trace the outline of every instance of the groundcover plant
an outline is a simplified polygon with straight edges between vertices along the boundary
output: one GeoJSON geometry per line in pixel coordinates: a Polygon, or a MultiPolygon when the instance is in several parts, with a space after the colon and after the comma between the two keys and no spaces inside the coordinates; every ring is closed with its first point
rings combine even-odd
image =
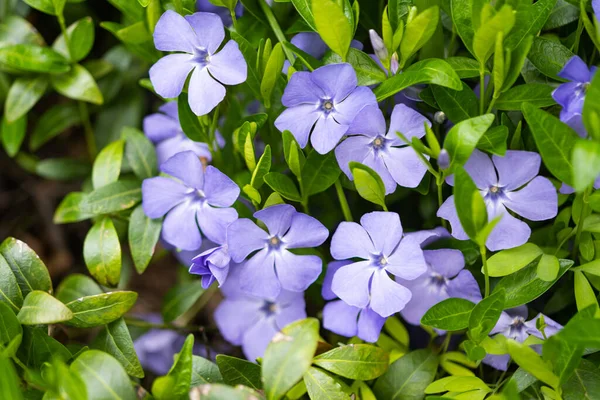
{"type": "Polygon", "coordinates": [[[0,0],[0,400],[130,400],[139,399],[286,400],[600,399],[600,160],[600,74],[595,74],[600,44],[600,0],[148,0],[0,0]]]}

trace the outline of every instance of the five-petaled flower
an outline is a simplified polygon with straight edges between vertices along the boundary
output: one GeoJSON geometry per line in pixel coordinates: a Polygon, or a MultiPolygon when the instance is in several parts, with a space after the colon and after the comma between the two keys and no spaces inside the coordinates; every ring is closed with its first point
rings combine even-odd
{"type": "Polygon", "coordinates": [[[386,319],[375,312],[369,306],[362,308],[352,306],[337,298],[336,294],[331,289],[332,281],[335,274],[341,267],[352,263],[352,261],[334,261],[328,264],[328,265],[322,288],[322,295],[325,300],[334,300],[327,303],[323,309],[323,327],[337,334],[349,337],[358,336],[359,338],[368,342],[376,342],[379,336],[386,319]]]}
{"type": "Polygon", "coordinates": [[[310,135],[311,144],[318,153],[323,154],[333,150],[343,136],[347,131],[350,124],[360,110],[367,105],[377,105],[376,97],[368,87],[357,87],[357,77],[352,65],[345,64],[331,64],[318,68],[312,72],[298,72],[294,73],[285,89],[282,99],[282,104],[287,107],[275,121],[275,125],[281,132],[289,130],[303,149],[307,144],[310,135]]]}
{"type": "Polygon", "coordinates": [[[209,240],[218,243],[224,243],[227,226],[237,218],[237,211],[231,207],[238,197],[240,192],[239,187],[228,177],[213,166],[208,166],[205,172],[200,161],[193,151],[185,151],[175,155],[160,166],[161,171],[172,176],[178,180],[162,176],[145,179],[142,185],[142,205],[147,216],[151,218],[159,218],[166,215],[163,225],[162,236],[165,241],[183,250],[195,250],[201,247],[202,241],[201,231],[209,240]]]}
{"type": "MultiPolygon", "coordinates": [[[[464,167],[471,177],[484,199],[489,220],[502,216],[487,239],[486,246],[493,251],[516,247],[526,243],[530,236],[531,230],[528,224],[512,216],[508,210],[532,221],[540,221],[550,219],[556,216],[558,208],[558,197],[556,189],[548,179],[538,175],[541,161],[539,154],[527,151],[507,151],[504,157],[494,156],[490,157],[479,150],[475,150],[464,167]]],[[[437,215],[449,221],[452,228],[452,235],[458,239],[464,240],[469,239],[460,223],[454,202],[454,196],[450,196],[438,210],[437,215]]],[[[449,179],[448,183],[453,184],[453,179],[449,179]]]]}
{"type": "Polygon", "coordinates": [[[573,55],[558,74],[559,77],[571,81],[562,84],[552,92],[552,96],[557,103],[563,107],[560,113],[560,120],[570,126],[582,137],[586,137],[587,133],[583,123],[582,115],[584,102],[587,89],[596,71],[597,67],[593,66],[589,69],[581,58],[573,55]]]}
{"type": "Polygon", "coordinates": [[[431,126],[430,122],[417,112],[403,104],[399,104],[394,107],[391,117],[390,126],[386,134],[386,122],[383,114],[377,106],[366,106],[359,112],[346,133],[349,137],[336,147],[335,153],[339,166],[349,178],[353,179],[349,166],[349,162],[354,161],[367,165],[376,171],[384,182],[387,194],[394,192],[397,185],[414,188],[420,183],[427,170],[426,166],[419,158],[414,149],[398,137],[396,132],[400,132],[409,140],[414,137],[419,138],[425,136],[425,124],[431,126]]]}
{"type": "Polygon", "coordinates": [[[149,72],[151,81],[157,93],[165,98],[173,98],[179,96],[190,73],[193,69],[189,83],[188,91],[190,108],[197,115],[206,115],[224,99],[226,91],[224,85],[235,85],[244,82],[247,77],[247,66],[236,42],[229,40],[219,52],[218,50],[225,37],[223,22],[217,14],[200,12],[184,17],[171,10],[167,10],[157,22],[153,36],[156,48],[162,51],[172,51],[177,53],[165,56],[152,66],[149,72]]]}
{"type": "Polygon", "coordinates": [[[233,261],[240,264],[249,254],[257,252],[238,267],[240,271],[241,289],[252,295],[274,298],[278,296],[282,288],[289,291],[298,292],[304,291],[312,283],[316,280],[322,269],[322,263],[321,258],[315,255],[297,255],[288,250],[293,249],[318,247],[328,238],[328,231],[319,221],[312,217],[296,211],[293,206],[284,204],[272,206],[254,213],[254,217],[262,222],[267,228],[268,232],[262,229],[249,219],[240,219],[231,224],[227,230],[229,251],[233,261]]]}
{"type": "Polygon", "coordinates": [[[277,332],[292,322],[306,318],[304,293],[281,290],[278,295],[273,297],[265,296],[252,296],[240,289],[244,279],[240,274],[239,266],[234,265],[226,283],[221,287],[221,291],[225,298],[216,309],[214,315],[215,321],[221,333],[226,340],[235,345],[241,345],[246,358],[253,361],[262,356],[268,345],[277,332]]]}
{"type": "Polygon", "coordinates": [[[224,284],[228,276],[229,272],[231,258],[228,252],[227,244],[226,244],[211,248],[199,254],[193,258],[189,271],[191,274],[200,275],[203,288],[207,289],[216,279],[220,287],[224,284]]]}
{"type": "Polygon", "coordinates": [[[372,310],[384,318],[402,310],[412,297],[410,290],[390,278],[389,274],[408,280],[415,279],[427,271],[427,267],[421,247],[422,237],[416,234],[404,234],[398,214],[391,212],[371,212],[362,216],[359,224],[352,222],[341,222],[332,238],[331,247],[331,254],[335,260],[343,260],[358,258],[363,260],[340,267],[333,277],[332,290],[337,296],[348,304],[362,309],[369,305],[372,310]]]}

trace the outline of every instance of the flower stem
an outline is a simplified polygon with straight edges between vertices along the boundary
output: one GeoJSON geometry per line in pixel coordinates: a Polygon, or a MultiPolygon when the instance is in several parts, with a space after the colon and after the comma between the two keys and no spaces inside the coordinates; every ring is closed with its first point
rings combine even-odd
{"type": "Polygon", "coordinates": [[[335,183],[335,187],[345,220],[349,222],[353,222],[353,218],[348,204],[347,199],[343,190],[340,179],[338,179],[335,183]]]}
{"type": "Polygon", "coordinates": [[[235,14],[235,10],[230,10],[230,13],[232,21],[233,26],[235,31],[238,32],[239,32],[237,26],[237,18],[235,14]]]}
{"type": "Polygon", "coordinates": [[[484,114],[485,91],[485,77],[484,66],[482,65],[480,69],[480,98],[479,107],[480,115],[484,114]]]}
{"type": "Polygon", "coordinates": [[[583,226],[583,220],[588,211],[588,197],[590,190],[589,188],[584,191],[582,200],[582,204],[579,217],[578,223],[576,229],[576,233],[574,245],[572,250],[571,257],[574,260],[576,260],[578,254],[581,237],[583,226]]]}
{"type": "Polygon", "coordinates": [[[485,243],[484,244],[480,244],[480,251],[482,259],[484,273],[485,279],[485,287],[484,298],[488,297],[489,296],[490,288],[490,282],[488,268],[487,261],[487,257],[485,243]]]}
{"type": "MultiPolygon", "coordinates": [[[[437,191],[438,205],[438,209],[442,206],[443,202],[443,193],[442,191],[444,179],[442,171],[440,171],[438,176],[436,178],[437,191]]],[[[443,228],[448,229],[447,222],[446,220],[440,217],[441,223],[443,228]]]]}
{"type": "Polygon", "coordinates": [[[292,64],[294,63],[294,58],[293,54],[285,45],[287,41],[283,32],[269,5],[265,1],[261,0],[262,1],[258,1],[278,41],[282,44],[283,50],[289,62],[292,64]]]}

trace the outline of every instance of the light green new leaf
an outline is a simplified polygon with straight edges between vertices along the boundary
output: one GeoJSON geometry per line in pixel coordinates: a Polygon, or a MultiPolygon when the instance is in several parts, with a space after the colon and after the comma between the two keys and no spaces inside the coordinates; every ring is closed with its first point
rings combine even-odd
{"type": "Polygon", "coordinates": [[[384,210],[388,210],[385,204],[385,186],[380,176],[371,168],[357,162],[350,162],[349,167],[353,176],[356,189],[361,197],[373,203],[381,206],[384,210]]]}
{"type": "Polygon", "coordinates": [[[99,105],[103,104],[103,96],[96,82],[87,69],[78,64],[74,64],[69,72],[53,75],[51,77],[51,83],[56,91],[71,99],[84,101],[99,105]]]}
{"type": "Polygon", "coordinates": [[[128,239],[132,257],[136,270],[139,274],[143,273],[149,264],[155,251],[155,247],[158,241],[162,227],[162,219],[152,219],[146,216],[141,205],[135,208],[130,217],[128,232],[128,239]]]}
{"type": "Polygon", "coordinates": [[[460,298],[449,298],[438,303],[433,306],[425,313],[421,319],[421,324],[439,329],[450,331],[456,331],[464,329],[468,327],[468,318],[475,304],[468,300],[460,298]]]}
{"type": "Polygon", "coordinates": [[[420,49],[430,40],[437,28],[439,21],[439,9],[436,5],[426,9],[409,22],[406,25],[400,46],[401,66],[414,54],[420,49]]]}
{"type": "Polygon", "coordinates": [[[451,0],[451,15],[458,34],[469,51],[473,54],[475,54],[473,50],[473,41],[476,29],[479,25],[479,20],[483,6],[487,2],[484,0],[451,0]]]}
{"type": "Polygon", "coordinates": [[[118,319],[131,309],[137,299],[137,293],[129,291],[118,291],[114,292],[110,292],[78,298],[66,304],[73,314],[73,318],[66,324],[81,328],[89,328],[110,323],[118,319]]]}
{"type": "Polygon", "coordinates": [[[596,140],[600,140],[600,75],[595,74],[590,84],[586,89],[586,94],[583,109],[583,121],[589,135],[596,140]]]}
{"type": "Polygon", "coordinates": [[[266,145],[264,151],[257,164],[257,165],[252,174],[251,182],[251,186],[257,190],[261,188],[264,182],[264,176],[270,171],[271,165],[271,149],[270,145],[266,145]]]}
{"type": "Polygon", "coordinates": [[[579,271],[574,271],[574,287],[575,297],[577,308],[580,311],[592,305],[598,306],[598,302],[595,294],[588,280],[583,273],[579,271]]]}
{"type": "Polygon", "coordinates": [[[515,24],[513,29],[510,34],[506,37],[505,46],[508,49],[517,49],[529,35],[536,36],[544,26],[557,0],[541,0],[534,3],[518,3],[515,24]]]}
{"type": "Polygon", "coordinates": [[[263,100],[266,108],[270,108],[271,104],[271,97],[277,81],[280,77],[285,59],[285,55],[281,43],[277,43],[274,47],[265,66],[265,71],[262,79],[260,88],[263,100]]]}
{"type": "Polygon", "coordinates": [[[476,241],[479,234],[487,224],[488,218],[486,208],[481,194],[468,174],[462,166],[458,166],[455,170],[454,200],[460,222],[465,232],[472,240],[476,241]]]}
{"type": "Polygon", "coordinates": [[[16,156],[20,149],[26,134],[27,122],[27,115],[25,114],[15,121],[11,123],[8,122],[5,115],[2,119],[0,130],[1,141],[5,150],[10,157],[16,156]]]}
{"type": "Polygon", "coordinates": [[[68,307],[51,295],[44,291],[34,290],[25,297],[23,304],[17,316],[20,323],[24,325],[45,325],[68,321],[74,317],[68,307]]]}
{"type": "Polygon", "coordinates": [[[23,332],[20,322],[15,314],[13,309],[11,309],[7,303],[0,302],[0,349],[4,350],[11,342],[15,338],[22,336],[23,332]]]}
{"type": "Polygon", "coordinates": [[[600,174],[600,142],[581,139],[576,141],[572,154],[573,176],[573,187],[580,193],[593,184],[600,174]]]}
{"type": "Polygon", "coordinates": [[[472,310],[469,317],[469,327],[468,334],[471,340],[478,344],[485,339],[496,324],[504,308],[505,298],[505,294],[504,290],[500,289],[476,304],[472,310]]]}
{"type": "Polygon", "coordinates": [[[387,370],[389,362],[389,354],[379,347],[368,344],[350,344],[337,347],[325,353],[321,354],[314,359],[313,364],[333,373],[346,378],[365,381],[377,378],[387,370]]]}
{"type": "Polygon", "coordinates": [[[19,383],[20,379],[11,360],[7,357],[0,355],[0,397],[5,399],[18,400],[23,400],[23,393],[19,383]]]}
{"type": "Polygon", "coordinates": [[[486,114],[481,116],[476,117],[465,120],[458,123],[450,129],[444,141],[444,147],[448,152],[450,156],[450,164],[449,171],[455,171],[457,167],[462,166],[467,162],[481,138],[490,127],[494,119],[494,114],[486,114]]]}
{"type": "MultiPolygon", "coordinates": [[[[481,21],[481,26],[476,31],[474,35],[473,46],[474,55],[481,65],[485,64],[494,51],[497,36],[500,32],[505,37],[515,24],[515,13],[510,6],[504,5],[498,12],[486,21],[481,21]]],[[[486,7],[493,10],[493,6],[486,4],[483,9],[484,14],[486,11],[486,7]]]]}
{"type": "Polygon", "coordinates": [[[101,285],[114,287],[119,283],[121,271],[121,248],[117,232],[110,217],[103,217],[96,222],[89,231],[85,239],[83,252],[86,265],[90,273],[101,285]]]}
{"type": "Polygon", "coordinates": [[[48,86],[48,79],[44,74],[32,77],[21,77],[16,79],[11,86],[6,99],[5,108],[5,117],[8,122],[13,123],[28,112],[39,100],[45,92],[48,86]]]}
{"type": "Polygon", "coordinates": [[[513,248],[501,251],[490,257],[487,264],[488,268],[489,276],[494,277],[499,277],[509,275],[523,268],[543,254],[542,250],[539,247],[532,243],[526,243],[526,244],[513,248]]]}
{"type": "Polygon", "coordinates": [[[554,388],[559,388],[559,379],[551,370],[548,366],[536,352],[528,346],[514,341],[510,339],[507,342],[509,353],[511,357],[519,366],[527,371],[543,382],[554,388]]]}
{"type": "Polygon", "coordinates": [[[120,174],[123,156],[125,141],[123,140],[118,140],[108,145],[99,153],[94,162],[92,173],[92,181],[94,189],[98,189],[109,184],[117,181],[120,174]]]}
{"type": "Polygon", "coordinates": [[[169,372],[166,376],[156,379],[152,387],[153,396],[158,400],[185,400],[189,399],[188,393],[190,389],[190,385],[192,378],[192,372],[193,362],[192,355],[194,340],[194,336],[190,333],[187,337],[180,352],[175,357],[174,363],[169,372]]]}
{"type": "Polygon", "coordinates": [[[341,56],[343,61],[346,61],[347,55],[353,35],[353,27],[344,13],[343,9],[338,2],[331,0],[312,0],[311,6],[316,30],[330,49],[341,56]]]}
{"type": "Polygon", "coordinates": [[[559,260],[556,256],[548,254],[543,254],[538,263],[537,270],[537,274],[540,279],[547,282],[551,282],[555,280],[559,272],[560,268],[559,260]]]}

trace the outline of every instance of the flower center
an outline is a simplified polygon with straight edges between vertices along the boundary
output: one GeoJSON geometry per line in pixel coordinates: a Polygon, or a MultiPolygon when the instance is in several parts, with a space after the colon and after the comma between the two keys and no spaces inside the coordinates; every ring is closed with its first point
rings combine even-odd
{"type": "Polygon", "coordinates": [[[322,111],[328,114],[333,111],[334,111],[334,106],[332,101],[330,100],[332,99],[322,99],[321,102],[321,107],[322,111]]]}
{"type": "Polygon", "coordinates": [[[384,147],[386,140],[386,139],[380,136],[377,136],[372,142],[372,147],[377,150],[378,150],[384,147]]]}
{"type": "Polygon", "coordinates": [[[431,283],[437,287],[442,287],[446,285],[447,281],[445,277],[440,274],[436,273],[432,273],[430,277],[431,281],[431,283]]]}
{"type": "Polygon", "coordinates": [[[268,241],[268,245],[270,249],[277,249],[279,248],[281,244],[281,240],[280,238],[276,236],[272,236],[268,241]]]}
{"type": "Polygon", "coordinates": [[[524,324],[525,321],[524,318],[519,316],[514,318],[510,325],[510,334],[517,334],[521,332],[525,325],[524,324]]]}
{"type": "Polygon", "coordinates": [[[194,54],[193,61],[199,64],[200,64],[200,66],[204,67],[210,63],[210,54],[204,49],[200,48],[196,48],[194,52],[194,54]]]}
{"type": "Polygon", "coordinates": [[[268,316],[272,315],[278,312],[278,306],[276,303],[269,301],[265,301],[265,302],[261,308],[261,311],[265,313],[268,316]]]}
{"type": "Polygon", "coordinates": [[[386,257],[382,254],[374,256],[373,261],[375,265],[381,268],[383,268],[387,266],[388,265],[388,261],[386,257]]]}
{"type": "Polygon", "coordinates": [[[206,196],[204,192],[202,190],[198,189],[197,188],[196,193],[197,197],[201,199],[204,199],[206,196]]]}

